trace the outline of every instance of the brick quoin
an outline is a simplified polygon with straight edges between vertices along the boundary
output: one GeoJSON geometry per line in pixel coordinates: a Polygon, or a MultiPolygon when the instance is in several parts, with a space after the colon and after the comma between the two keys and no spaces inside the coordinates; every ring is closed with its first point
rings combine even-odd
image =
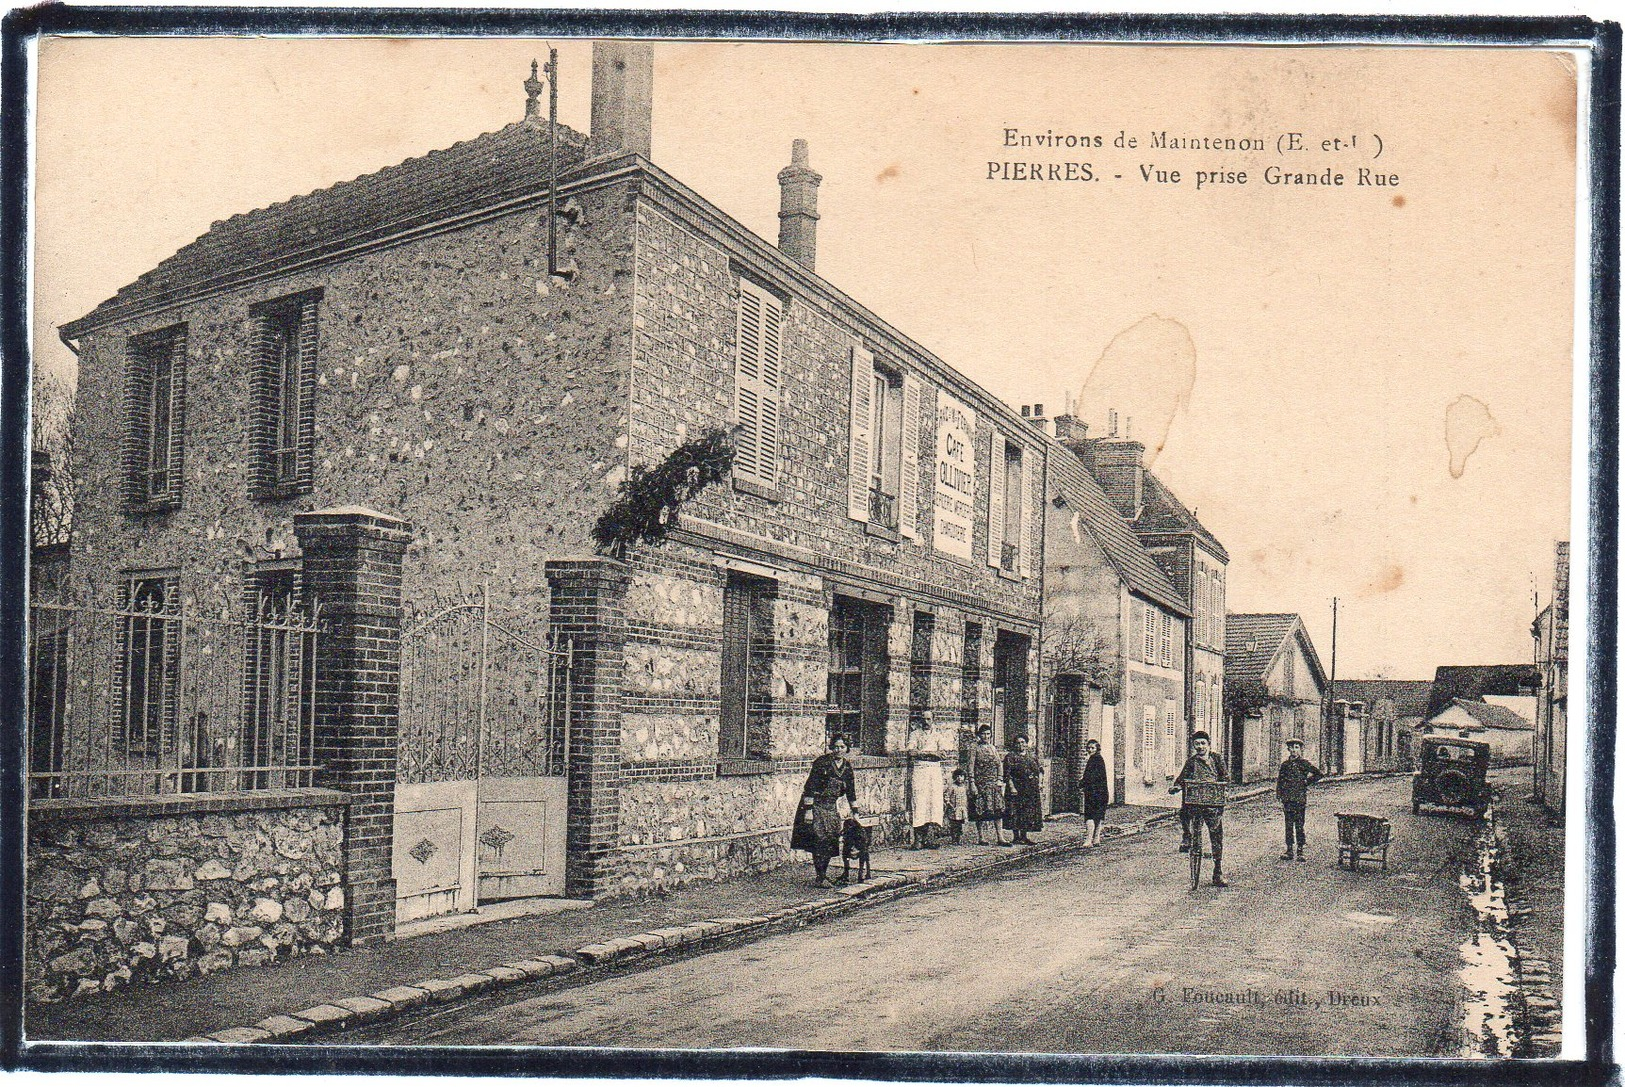
{"type": "Polygon", "coordinates": [[[302,550],[304,585],[319,603],[324,630],[318,637],[315,743],[321,783],[352,795],[344,845],[347,941],[355,946],[381,941],[393,931],[396,891],[391,869],[400,687],[399,682],[401,621],[400,570],[412,527],[404,521],[368,510],[350,507],[301,514],[294,517],[294,531],[302,550]],[[394,588],[385,594],[374,590],[386,583],[394,588]]]}
{"type": "Polygon", "coordinates": [[[567,830],[566,895],[594,898],[612,889],[618,846],[622,704],[626,638],[625,597],[630,575],[628,567],[614,559],[597,558],[550,560],[545,568],[551,594],[550,627],[571,643],[570,698],[570,752],[567,830]]]}

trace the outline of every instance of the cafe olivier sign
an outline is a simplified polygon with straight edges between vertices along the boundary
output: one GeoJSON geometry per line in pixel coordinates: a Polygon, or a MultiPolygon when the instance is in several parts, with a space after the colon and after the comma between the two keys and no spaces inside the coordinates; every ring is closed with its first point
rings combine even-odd
{"type": "Polygon", "coordinates": [[[968,561],[972,558],[972,530],[975,502],[975,438],[977,422],[974,412],[948,393],[939,390],[937,409],[935,508],[933,539],[936,549],[968,561]]]}

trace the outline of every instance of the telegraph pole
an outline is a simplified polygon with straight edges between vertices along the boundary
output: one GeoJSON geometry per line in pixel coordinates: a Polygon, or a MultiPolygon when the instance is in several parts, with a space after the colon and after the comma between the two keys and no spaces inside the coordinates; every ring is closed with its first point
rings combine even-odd
{"type": "Polygon", "coordinates": [[[1332,604],[1332,630],[1330,680],[1327,698],[1327,721],[1326,732],[1328,740],[1336,739],[1330,746],[1335,747],[1337,758],[1337,772],[1341,774],[1343,767],[1343,738],[1336,717],[1335,683],[1337,671],[1338,598],[1334,597],[1332,604]]]}

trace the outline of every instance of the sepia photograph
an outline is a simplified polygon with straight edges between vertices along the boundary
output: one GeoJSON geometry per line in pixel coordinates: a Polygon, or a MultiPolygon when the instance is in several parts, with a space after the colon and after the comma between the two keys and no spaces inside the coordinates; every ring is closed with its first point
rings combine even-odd
{"type": "Polygon", "coordinates": [[[209,35],[40,34],[32,45],[29,489],[21,995],[23,1045],[146,1043],[161,1062],[273,1047],[645,1051],[1472,1060],[1585,1060],[1589,917],[1588,774],[1613,737],[1588,710],[1589,555],[1611,511],[1593,506],[1592,82],[1600,76],[1590,44],[687,39],[660,37],[209,35]]]}

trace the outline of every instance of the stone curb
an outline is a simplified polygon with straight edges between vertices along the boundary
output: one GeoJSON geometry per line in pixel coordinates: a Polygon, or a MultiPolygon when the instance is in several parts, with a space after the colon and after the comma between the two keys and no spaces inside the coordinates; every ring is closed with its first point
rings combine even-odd
{"type": "MultiPolygon", "coordinates": [[[[753,937],[797,928],[864,907],[892,901],[917,890],[942,886],[968,878],[1024,865],[1030,861],[1083,851],[1080,838],[1070,838],[1034,846],[1024,851],[958,864],[933,872],[885,876],[860,885],[843,888],[831,896],[800,903],[758,916],[714,918],[601,941],[556,954],[514,961],[447,979],[433,978],[391,987],[368,995],[333,999],[298,1011],[270,1016],[252,1025],[235,1027],[183,1039],[195,1044],[273,1044],[307,1041],[307,1036],[397,1017],[417,1007],[451,1002],[501,988],[563,976],[579,970],[615,967],[680,951],[697,950],[743,936],[753,937]]],[[[1177,817],[1177,808],[1155,813],[1107,837],[1107,842],[1130,837],[1177,817]]],[[[1231,803],[1242,803],[1268,794],[1272,786],[1234,796],[1231,803]]]]}

